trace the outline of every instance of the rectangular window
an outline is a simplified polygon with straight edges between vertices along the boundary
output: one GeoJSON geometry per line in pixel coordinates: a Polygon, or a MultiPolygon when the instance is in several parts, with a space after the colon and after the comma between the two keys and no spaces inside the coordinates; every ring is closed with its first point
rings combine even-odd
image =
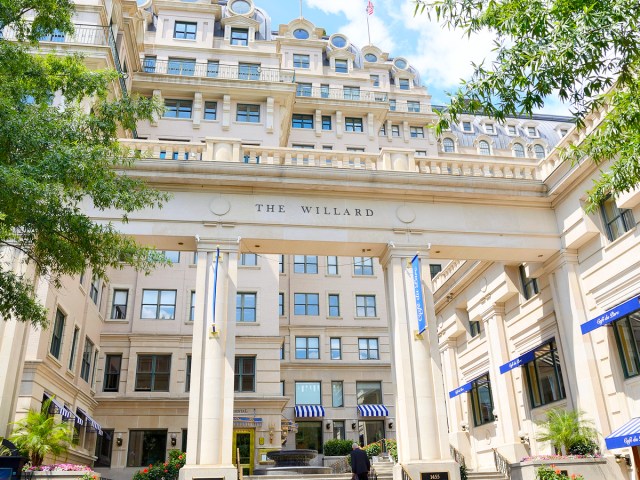
{"type": "Polygon", "coordinates": [[[239,63],[238,68],[238,78],[242,80],[260,80],[260,69],[261,65],[252,63],[239,63]]]}
{"type": "Polygon", "coordinates": [[[111,319],[126,319],[127,313],[128,295],[129,291],[124,289],[116,289],[113,294],[113,298],[111,314],[111,319]]]}
{"type": "Polygon", "coordinates": [[[311,97],[312,95],[312,84],[310,83],[298,83],[296,89],[296,94],[297,96],[306,97],[311,97]]]}
{"type": "Polygon", "coordinates": [[[616,340],[624,372],[625,378],[630,378],[640,375],[640,312],[636,312],[620,319],[613,323],[616,340]]]}
{"type": "Polygon", "coordinates": [[[319,359],[319,337],[295,337],[295,359],[319,359]]]}
{"type": "Polygon", "coordinates": [[[386,136],[386,124],[383,123],[380,128],[379,132],[379,136],[386,136]]]}
{"type": "Polygon", "coordinates": [[[374,74],[370,75],[370,79],[373,87],[379,87],[380,85],[380,79],[379,75],[372,75],[374,74]]]}
{"type": "Polygon", "coordinates": [[[517,133],[517,127],[513,125],[508,125],[507,130],[508,128],[508,134],[511,135],[516,135],[517,133]]]}
{"type": "Polygon", "coordinates": [[[424,131],[423,127],[418,127],[410,126],[410,134],[411,138],[424,138],[424,131]]]}
{"type": "Polygon", "coordinates": [[[489,375],[485,374],[472,382],[472,385],[470,393],[474,420],[474,424],[476,427],[494,421],[493,409],[494,411],[489,375]]]}
{"type": "Polygon", "coordinates": [[[343,90],[344,99],[349,100],[359,100],[360,98],[360,87],[345,86],[344,85],[343,90]]]}
{"type": "Polygon", "coordinates": [[[389,107],[390,111],[396,111],[397,106],[396,101],[396,99],[389,99],[389,107]]]}
{"type": "Polygon", "coordinates": [[[260,105],[244,104],[238,104],[237,106],[236,121],[240,122],[259,123],[260,121],[260,105]]]}
{"type": "Polygon", "coordinates": [[[190,295],[190,300],[189,319],[190,321],[194,321],[195,317],[195,310],[196,296],[196,292],[191,290],[190,295]]]}
{"type": "Polygon", "coordinates": [[[338,275],[338,257],[336,256],[328,256],[327,259],[327,274],[330,275],[338,275]]]}
{"type": "Polygon", "coordinates": [[[284,306],[284,294],[283,292],[279,292],[279,301],[278,310],[279,316],[283,316],[285,315],[284,306]]]}
{"type": "Polygon", "coordinates": [[[340,307],[339,294],[328,294],[328,313],[330,317],[340,317],[340,307]]]}
{"type": "Polygon", "coordinates": [[[281,396],[284,396],[285,394],[285,381],[280,381],[280,392],[281,396]]]}
{"type": "Polygon", "coordinates": [[[383,404],[382,395],[381,382],[356,382],[357,404],[360,405],[383,404]]]}
{"type": "Polygon", "coordinates": [[[481,322],[479,321],[469,321],[469,328],[470,336],[473,338],[481,334],[481,322]]]}
{"type": "Polygon", "coordinates": [[[193,22],[188,22],[176,21],[174,28],[174,39],[183,39],[196,40],[197,23],[193,22]]]}
{"type": "Polygon", "coordinates": [[[343,420],[336,420],[334,421],[333,422],[333,438],[336,439],[345,440],[346,438],[346,432],[345,421],[343,420]]]}
{"type": "Polygon", "coordinates": [[[318,257],[313,255],[294,255],[294,273],[318,274],[318,257]]]}
{"type": "Polygon", "coordinates": [[[442,268],[442,265],[438,264],[429,264],[430,272],[430,278],[433,279],[437,274],[441,272],[442,268]]]}
{"type": "Polygon", "coordinates": [[[156,69],[156,62],[157,60],[155,56],[145,56],[143,62],[143,71],[146,73],[155,73],[156,69]]]}
{"type": "Polygon", "coordinates": [[[249,33],[248,29],[232,28],[231,31],[230,43],[233,45],[248,46],[249,33]]]}
{"type": "Polygon", "coordinates": [[[119,389],[122,355],[120,354],[106,354],[104,377],[103,391],[108,392],[117,392],[119,389]]]}
{"type": "Polygon", "coordinates": [[[403,78],[399,79],[399,88],[402,90],[409,90],[410,88],[410,83],[409,79],[401,79],[403,78]]]}
{"type": "Polygon", "coordinates": [[[334,338],[330,338],[330,352],[331,360],[339,360],[342,358],[341,355],[341,339],[336,337],[332,337],[334,338]]]}
{"type": "Polygon", "coordinates": [[[255,386],[256,357],[239,356],[235,357],[234,380],[234,392],[255,392],[255,386]]]}
{"type": "Polygon", "coordinates": [[[128,467],[141,467],[165,461],[166,457],[167,441],[167,430],[129,430],[129,437],[127,464],[128,467]]]}
{"type": "Polygon", "coordinates": [[[305,54],[293,54],[293,64],[294,68],[298,68],[309,69],[310,67],[310,56],[305,54]]]}
{"type": "Polygon", "coordinates": [[[169,392],[169,386],[171,363],[171,355],[138,355],[135,384],[135,391],[158,391],[169,392]]]}
{"type": "Polygon", "coordinates": [[[354,275],[373,275],[374,271],[373,270],[373,259],[370,257],[354,257],[354,275]]]}
{"type": "Polygon", "coordinates": [[[358,340],[359,360],[379,360],[379,350],[378,339],[374,338],[359,338],[358,340]]]}
{"type": "Polygon", "coordinates": [[[50,348],[50,352],[55,358],[60,359],[64,330],[64,326],[66,318],[64,314],[57,308],[56,313],[50,348]]]}
{"type": "Polygon", "coordinates": [[[332,395],[332,407],[337,408],[344,407],[343,390],[343,381],[331,381],[332,395]]]}
{"type": "Polygon", "coordinates": [[[416,150],[415,155],[418,157],[426,157],[427,155],[427,151],[425,150],[416,150]]]}
{"type": "Polygon", "coordinates": [[[257,293],[253,292],[238,292],[236,298],[236,322],[256,322],[256,313],[257,293]]]}
{"type": "Polygon", "coordinates": [[[348,61],[343,59],[336,59],[335,62],[335,72],[338,73],[348,73],[348,61]]]}
{"type": "Polygon", "coordinates": [[[314,129],[314,116],[310,114],[292,114],[292,128],[310,129],[314,129]]]}
{"type": "Polygon", "coordinates": [[[207,120],[216,120],[217,116],[217,102],[210,101],[206,101],[208,102],[205,102],[204,111],[204,119],[207,120]]]}
{"type": "Polygon", "coordinates": [[[165,100],[165,105],[164,118],[173,118],[190,119],[192,115],[192,100],[165,100]]]}
{"type": "Polygon", "coordinates": [[[79,338],[80,329],[76,326],[74,329],[74,331],[71,349],[68,367],[69,368],[72,372],[74,368],[77,349],[78,342],[79,338]]]}
{"type": "Polygon", "coordinates": [[[350,132],[363,132],[363,125],[362,118],[354,117],[345,117],[345,131],[350,132]]]}
{"type": "Polygon", "coordinates": [[[214,78],[218,77],[219,73],[219,62],[217,61],[208,61],[207,64],[207,77],[214,78]]]}
{"type": "Polygon", "coordinates": [[[240,257],[240,265],[243,266],[257,266],[257,254],[249,253],[243,253],[240,257]]]}
{"type": "Polygon", "coordinates": [[[494,124],[488,123],[486,124],[485,125],[485,132],[488,134],[493,134],[495,133],[495,129],[494,124]]]}
{"type": "Polygon", "coordinates": [[[531,407],[534,408],[564,399],[566,397],[559,357],[555,340],[553,340],[548,343],[538,348],[534,353],[534,360],[523,366],[525,372],[530,394],[531,407]]]}
{"type": "Polygon", "coordinates": [[[285,272],[285,256],[283,255],[279,255],[279,273],[284,274],[285,272]]]}
{"type": "Polygon", "coordinates": [[[297,421],[298,429],[295,435],[296,449],[307,449],[316,450],[319,454],[323,454],[323,422],[319,421],[297,421]]]}
{"type": "Polygon", "coordinates": [[[330,88],[328,84],[321,84],[320,90],[321,92],[321,98],[329,98],[330,94],[330,88]]]}
{"type": "Polygon", "coordinates": [[[91,372],[91,378],[90,385],[93,390],[95,387],[96,374],[98,358],[99,350],[96,348],[94,352],[93,361],[93,366],[91,372]]]}
{"type": "Polygon", "coordinates": [[[176,290],[151,290],[143,289],[142,302],[141,319],[154,319],[171,320],[175,319],[176,295],[176,290]]]}
{"type": "Polygon", "coordinates": [[[526,275],[525,269],[522,264],[519,268],[523,291],[523,294],[526,300],[530,299],[530,298],[539,293],[538,285],[537,283],[537,279],[533,278],[528,278],[526,275]]]}
{"type": "Polygon", "coordinates": [[[462,129],[463,131],[468,133],[473,131],[471,122],[469,121],[463,121],[462,124],[462,129]]]}
{"type": "Polygon", "coordinates": [[[94,304],[98,305],[99,292],[100,288],[100,281],[99,277],[94,276],[92,279],[90,286],[90,290],[89,295],[92,300],[94,304]]]}
{"type": "Polygon", "coordinates": [[[407,101],[407,106],[408,112],[412,112],[417,113],[421,111],[420,105],[420,101],[407,101]]]}
{"type": "Polygon", "coordinates": [[[618,208],[613,197],[609,196],[602,203],[600,207],[607,237],[610,241],[614,241],[635,226],[635,222],[631,210],[618,208]]]}
{"type": "Polygon", "coordinates": [[[294,315],[300,315],[315,316],[319,315],[319,294],[315,293],[294,293],[294,315]]]}
{"type": "Polygon", "coordinates": [[[321,405],[321,382],[312,381],[308,382],[301,381],[299,382],[295,382],[295,405],[321,405]]]}
{"type": "MultiPolygon", "coordinates": [[[[163,250],[165,251],[160,251],[171,264],[178,264],[180,261],[180,253],[179,251],[175,251],[163,250]]],[[[174,156],[178,153],[180,152],[174,152],[174,156]]]]}
{"type": "Polygon", "coordinates": [[[332,128],[332,120],[331,116],[322,116],[322,130],[331,130],[332,128]]]}
{"type": "Polygon", "coordinates": [[[171,56],[168,60],[167,74],[176,75],[193,76],[194,74],[196,61],[193,59],[171,58],[171,56]]]}
{"type": "Polygon", "coordinates": [[[89,378],[91,370],[91,362],[93,357],[93,353],[94,343],[87,337],[86,337],[83,351],[80,376],[84,381],[89,382],[89,378]]]}
{"type": "Polygon", "coordinates": [[[392,125],[391,131],[392,133],[392,137],[400,137],[400,130],[399,125],[392,125]]]}
{"type": "Polygon", "coordinates": [[[376,300],[375,295],[356,295],[356,317],[376,317],[376,300]]]}
{"type": "Polygon", "coordinates": [[[536,127],[528,127],[527,130],[528,136],[533,137],[537,137],[537,131],[536,127]]]}
{"type": "Polygon", "coordinates": [[[190,390],[191,375],[192,361],[192,355],[187,355],[186,358],[185,380],[185,392],[189,392],[190,390]]]}

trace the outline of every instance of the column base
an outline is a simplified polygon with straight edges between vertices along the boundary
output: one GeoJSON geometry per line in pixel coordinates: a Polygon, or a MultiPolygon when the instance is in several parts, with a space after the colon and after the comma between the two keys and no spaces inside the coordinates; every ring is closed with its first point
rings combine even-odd
{"type": "Polygon", "coordinates": [[[186,465],[180,469],[179,476],[179,480],[196,480],[200,479],[205,480],[237,480],[238,476],[238,471],[234,465],[186,465]]]}
{"type": "Polygon", "coordinates": [[[393,469],[393,480],[403,480],[403,468],[409,475],[411,480],[460,480],[460,466],[453,460],[435,460],[431,461],[415,461],[402,464],[396,464],[393,469]]]}

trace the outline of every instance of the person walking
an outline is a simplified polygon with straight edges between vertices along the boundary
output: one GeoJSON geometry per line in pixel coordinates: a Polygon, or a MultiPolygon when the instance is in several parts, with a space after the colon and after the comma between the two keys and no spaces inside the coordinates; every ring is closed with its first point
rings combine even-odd
{"type": "Polygon", "coordinates": [[[353,443],[352,447],[351,458],[351,466],[352,472],[354,476],[353,480],[368,480],[368,476],[370,469],[370,462],[368,457],[365,451],[361,449],[357,443],[353,443]]]}

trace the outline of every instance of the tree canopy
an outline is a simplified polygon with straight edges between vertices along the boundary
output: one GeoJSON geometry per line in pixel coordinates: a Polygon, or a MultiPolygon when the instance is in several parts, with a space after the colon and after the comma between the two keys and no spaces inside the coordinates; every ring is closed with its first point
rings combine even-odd
{"type": "MultiPolygon", "coordinates": [[[[99,209],[118,209],[126,222],[128,213],[144,208],[161,206],[167,196],[124,174],[119,168],[130,164],[136,159],[118,143],[119,132],[134,128],[137,120],[150,118],[160,108],[151,99],[124,96],[116,100],[109,94],[119,74],[113,71],[89,71],[80,56],[45,54],[38,48],[38,38],[56,32],[72,33],[73,4],[66,0],[0,0],[0,26],[7,26],[16,32],[16,41],[0,39],[0,255],[17,248],[33,266],[38,276],[58,286],[62,276],[80,274],[89,268],[95,275],[104,277],[109,267],[118,268],[125,263],[147,272],[163,258],[118,232],[114,225],[94,223],[81,209],[83,202],[91,202],[99,209]],[[64,100],[52,106],[51,100],[54,93],[64,100]],[[86,108],[87,100],[91,98],[91,109],[86,108]]],[[[47,312],[34,296],[31,280],[10,269],[0,269],[0,316],[43,326],[47,324],[47,312]]]]}
{"type": "Polygon", "coordinates": [[[612,160],[589,192],[587,210],[593,210],[609,195],[615,196],[632,189],[640,183],[640,1],[630,0],[416,0],[416,14],[426,12],[450,28],[459,28],[469,35],[481,31],[490,31],[496,35],[495,45],[496,59],[490,65],[474,64],[474,75],[450,95],[450,106],[441,114],[437,128],[439,133],[464,112],[482,113],[501,121],[510,116],[528,116],[544,106],[545,101],[553,94],[569,105],[578,128],[584,128],[584,121],[589,114],[605,108],[607,113],[586,140],[565,150],[562,157],[575,163],[587,157],[598,164],[612,160]]]}

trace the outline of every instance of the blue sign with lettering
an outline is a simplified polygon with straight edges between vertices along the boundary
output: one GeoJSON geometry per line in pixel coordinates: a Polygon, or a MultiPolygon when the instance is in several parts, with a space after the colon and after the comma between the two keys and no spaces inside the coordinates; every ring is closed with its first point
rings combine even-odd
{"type": "Polygon", "coordinates": [[[640,445],[640,418],[634,418],[605,438],[605,442],[608,449],[623,448],[631,447],[640,445]]]}
{"type": "Polygon", "coordinates": [[[538,347],[506,363],[500,367],[500,373],[503,374],[511,370],[519,367],[523,365],[532,361],[535,357],[535,352],[538,347]]]}
{"type": "Polygon", "coordinates": [[[472,381],[453,390],[449,392],[450,399],[451,398],[453,398],[463,393],[467,392],[471,390],[473,381],[472,381]]]}
{"type": "Polygon", "coordinates": [[[583,335],[592,331],[602,326],[610,323],[624,316],[634,312],[640,309],[640,297],[635,297],[619,305],[597,317],[581,325],[581,330],[583,335]]]}
{"type": "Polygon", "coordinates": [[[416,302],[418,325],[418,333],[422,333],[426,328],[426,320],[422,288],[421,277],[420,264],[417,253],[411,261],[412,267],[412,272],[414,287],[414,293],[416,302]]]}

